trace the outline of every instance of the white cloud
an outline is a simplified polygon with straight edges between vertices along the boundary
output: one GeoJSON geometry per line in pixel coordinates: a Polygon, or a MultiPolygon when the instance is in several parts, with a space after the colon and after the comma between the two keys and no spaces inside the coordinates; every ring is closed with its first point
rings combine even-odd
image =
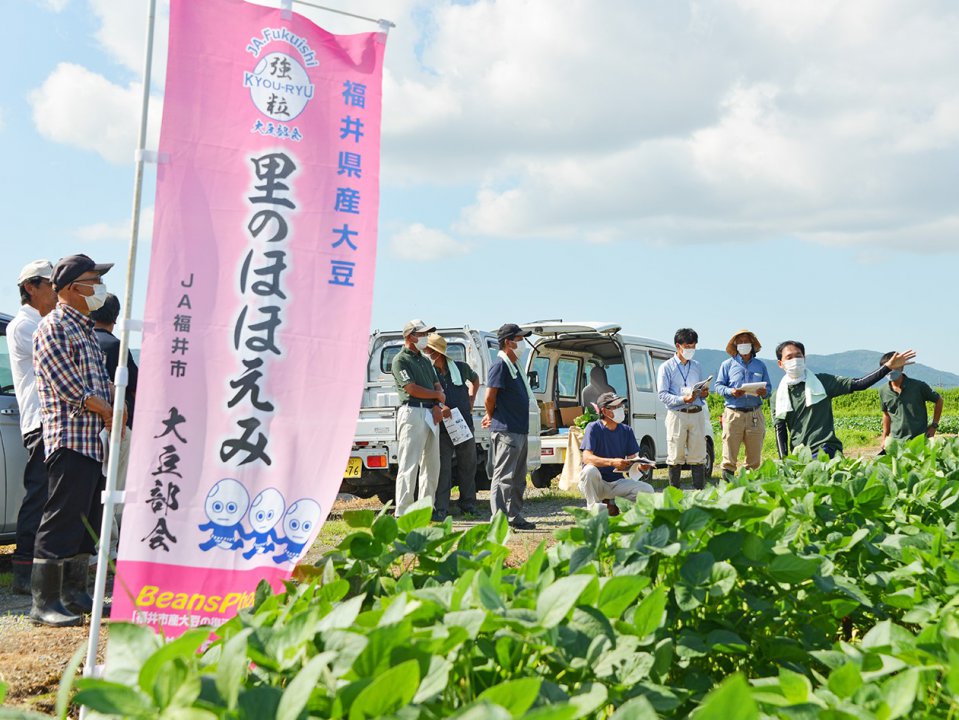
{"type": "Polygon", "coordinates": [[[37,3],[46,9],[59,13],[64,10],[69,3],[70,0],[36,0],[37,3]]]}
{"type": "Polygon", "coordinates": [[[418,261],[428,261],[463,255],[469,253],[469,246],[457,241],[442,231],[417,223],[409,226],[392,237],[390,243],[390,249],[394,255],[402,259],[418,261]]]}
{"type": "MultiPolygon", "coordinates": [[[[74,233],[74,237],[80,240],[93,243],[102,242],[129,242],[131,231],[131,219],[116,223],[100,222],[79,227],[74,233]]],[[[152,237],[152,230],[154,217],[153,208],[149,207],[141,210],[139,230],[139,240],[146,242],[152,237]]]]}
{"type": "Polygon", "coordinates": [[[911,250],[955,252],[959,243],[949,241],[954,211],[955,168],[959,162],[959,61],[959,8],[943,0],[917,8],[903,0],[793,3],[788,0],[732,0],[717,5],[693,2],[652,5],[620,1],[564,4],[562,13],[548,0],[486,0],[465,5],[446,2],[419,5],[419,65],[392,66],[397,56],[389,48],[384,86],[384,180],[389,183],[477,185],[476,195],[453,228],[462,237],[574,237],[597,241],[636,239],[657,242],[737,242],[789,236],[830,243],[875,242],[911,250]]]}
{"type": "MultiPolygon", "coordinates": [[[[40,87],[29,95],[35,127],[43,137],[56,142],[96,152],[110,162],[120,164],[133,163],[137,140],[142,87],[135,82],[123,87],[81,66],[69,63],[60,63],[40,87]]],[[[161,106],[160,100],[151,103],[151,128],[157,129],[161,106]]],[[[156,131],[152,135],[152,147],[156,147],[156,131]]]]}

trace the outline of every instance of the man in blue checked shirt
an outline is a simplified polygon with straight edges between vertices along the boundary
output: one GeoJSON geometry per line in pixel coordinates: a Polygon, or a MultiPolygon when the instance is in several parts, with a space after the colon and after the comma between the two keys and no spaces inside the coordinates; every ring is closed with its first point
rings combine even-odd
{"type": "Polygon", "coordinates": [[[723,459],[722,466],[724,480],[731,480],[736,471],[740,446],[745,443],[746,449],[745,466],[755,469],[760,465],[766,426],[762,409],[764,398],[768,397],[771,390],[770,378],[765,364],[756,357],[762,346],[753,332],[744,329],[737,332],[727,344],[726,351],[731,357],[723,362],[718,372],[715,384],[716,390],[725,400],[725,407],[722,418],[723,459]]]}
{"type": "Polygon", "coordinates": [[[694,386],[703,380],[700,364],[693,359],[698,341],[698,335],[694,329],[682,328],[675,333],[674,340],[677,353],[660,367],[657,378],[658,396],[666,407],[667,461],[670,484],[678,488],[680,484],[681,465],[690,464],[694,487],[701,490],[705,484],[705,465],[707,453],[702,412],[705,408],[705,399],[708,395],[708,386],[694,392],[694,386]]]}

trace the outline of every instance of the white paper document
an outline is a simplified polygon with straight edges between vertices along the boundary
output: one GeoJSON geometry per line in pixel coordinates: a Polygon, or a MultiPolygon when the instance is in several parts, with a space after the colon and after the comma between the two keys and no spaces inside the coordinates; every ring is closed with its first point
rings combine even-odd
{"type": "Polygon", "coordinates": [[[444,417],[443,422],[453,444],[458,445],[471,439],[473,435],[462,414],[458,408],[452,408],[450,417],[444,417]]]}
{"type": "Polygon", "coordinates": [[[746,395],[757,396],[759,388],[764,388],[766,384],[763,382],[755,382],[753,383],[745,383],[741,385],[739,389],[743,390],[746,395]]]}

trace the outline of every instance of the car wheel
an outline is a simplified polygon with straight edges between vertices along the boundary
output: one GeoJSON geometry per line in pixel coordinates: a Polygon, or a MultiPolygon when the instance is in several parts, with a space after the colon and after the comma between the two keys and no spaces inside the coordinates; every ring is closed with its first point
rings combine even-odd
{"type": "MultiPolygon", "coordinates": [[[[640,444],[640,456],[655,461],[655,448],[650,438],[644,438],[640,444]]],[[[648,483],[652,482],[654,469],[650,469],[642,473],[641,480],[648,483]]]]}
{"type": "Polygon", "coordinates": [[[550,487],[552,480],[560,473],[555,468],[559,466],[545,465],[531,472],[531,481],[534,487],[539,488],[546,488],[550,487]]]}

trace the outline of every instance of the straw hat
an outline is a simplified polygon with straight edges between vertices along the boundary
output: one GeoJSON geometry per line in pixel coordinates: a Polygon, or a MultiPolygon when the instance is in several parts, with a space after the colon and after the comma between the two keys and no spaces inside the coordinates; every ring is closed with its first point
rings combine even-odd
{"type": "Polygon", "coordinates": [[[754,333],[747,329],[742,329],[733,334],[726,347],[726,352],[731,356],[735,357],[738,353],[736,347],[735,338],[743,334],[748,335],[753,346],[753,355],[758,354],[762,347],[754,333]]]}
{"type": "Polygon", "coordinates": [[[434,332],[429,335],[427,339],[427,347],[439,353],[448,358],[447,349],[447,342],[442,336],[434,332]]]}

